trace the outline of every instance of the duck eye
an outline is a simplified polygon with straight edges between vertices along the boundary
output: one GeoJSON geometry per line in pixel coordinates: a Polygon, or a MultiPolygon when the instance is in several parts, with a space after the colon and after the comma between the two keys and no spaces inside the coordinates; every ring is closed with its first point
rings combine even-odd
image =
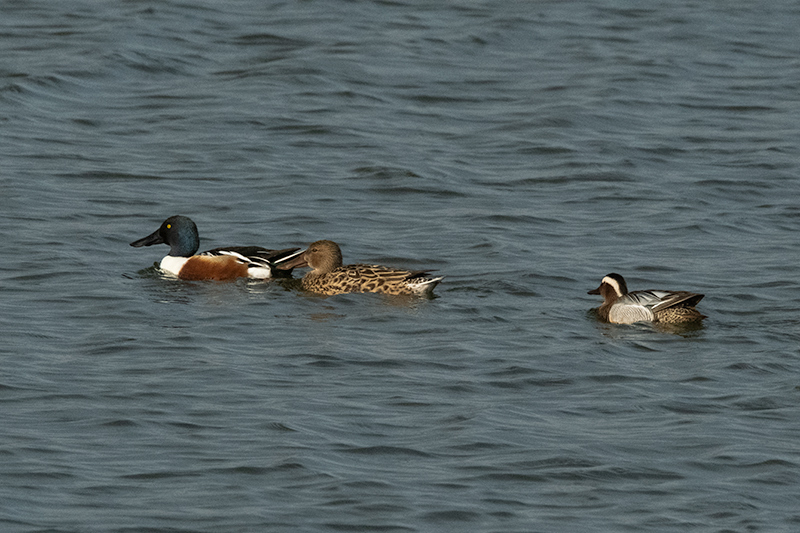
{"type": "Polygon", "coordinates": [[[171,224],[167,224],[166,228],[169,229],[171,229],[172,225],[171,227],[171,224]]]}

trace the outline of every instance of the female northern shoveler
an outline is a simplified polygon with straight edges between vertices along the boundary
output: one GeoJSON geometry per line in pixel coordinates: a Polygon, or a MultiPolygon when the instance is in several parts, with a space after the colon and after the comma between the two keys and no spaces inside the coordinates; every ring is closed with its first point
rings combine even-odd
{"type": "Polygon", "coordinates": [[[603,278],[599,287],[587,293],[603,295],[604,301],[597,311],[601,320],[612,323],[627,324],[638,322],[648,322],[674,324],[697,321],[706,318],[694,308],[705,295],[682,291],[645,290],[629,292],[625,281],[621,275],[612,272],[603,278]]]}
{"type": "Polygon", "coordinates": [[[302,285],[304,289],[325,295],[332,295],[353,292],[371,292],[395,295],[430,295],[435,287],[444,277],[427,278],[428,270],[412,271],[377,265],[356,264],[343,266],[341,248],[334,242],[327,240],[321,240],[311,244],[308,249],[282,260],[276,261],[276,267],[280,269],[288,269],[307,266],[313,269],[302,278],[302,285]]]}
{"type": "MultiPolygon", "coordinates": [[[[277,260],[291,255],[300,248],[294,248],[279,250],[271,250],[257,246],[241,247],[225,247],[207,251],[196,255],[199,245],[199,235],[195,223],[186,216],[172,216],[162,223],[159,229],[148,236],[129,244],[134,247],[150,246],[156,244],[166,244],[170,246],[170,253],[163,258],[160,264],[161,269],[182,279],[191,280],[229,280],[241,277],[267,279],[273,277],[273,263],[277,260]]],[[[283,268],[281,274],[285,277],[291,273],[283,268]]]]}

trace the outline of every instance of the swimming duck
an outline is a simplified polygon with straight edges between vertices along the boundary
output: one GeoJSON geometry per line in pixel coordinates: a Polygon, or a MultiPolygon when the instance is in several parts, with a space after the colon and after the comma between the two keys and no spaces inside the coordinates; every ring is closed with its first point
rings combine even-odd
{"type": "Polygon", "coordinates": [[[603,278],[599,287],[587,293],[603,295],[604,301],[598,310],[599,318],[606,322],[622,324],[629,324],[637,322],[651,322],[675,324],[701,320],[706,317],[694,308],[705,295],[682,291],[645,290],[629,292],[625,281],[621,275],[612,272],[603,278]]]}
{"type": "Polygon", "coordinates": [[[393,295],[430,295],[435,287],[444,277],[428,278],[429,270],[412,271],[377,265],[367,265],[363,264],[343,265],[341,249],[335,242],[328,240],[321,240],[313,243],[305,250],[287,258],[277,261],[275,266],[279,269],[303,267],[313,268],[302,279],[302,287],[309,291],[325,295],[333,295],[354,292],[362,293],[367,292],[383,293],[393,295]]]}
{"type": "Polygon", "coordinates": [[[150,246],[156,244],[166,244],[170,246],[169,254],[160,261],[161,269],[182,279],[189,280],[228,280],[244,277],[260,279],[267,279],[275,276],[290,277],[290,271],[285,269],[273,272],[273,265],[276,260],[289,256],[300,248],[294,248],[279,250],[272,250],[256,246],[239,246],[218,248],[197,254],[199,247],[199,235],[195,223],[188,217],[177,215],[166,219],[157,230],[148,236],[130,243],[134,247],[150,246]]]}

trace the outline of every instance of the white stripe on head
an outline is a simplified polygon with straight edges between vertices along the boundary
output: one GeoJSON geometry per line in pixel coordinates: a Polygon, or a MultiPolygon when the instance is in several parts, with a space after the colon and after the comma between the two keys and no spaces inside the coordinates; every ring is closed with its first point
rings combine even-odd
{"type": "Polygon", "coordinates": [[[602,279],[601,284],[607,284],[612,287],[615,291],[618,297],[622,297],[623,295],[619,284],[617,280],[609,276],[606,276],[602,279]]]}

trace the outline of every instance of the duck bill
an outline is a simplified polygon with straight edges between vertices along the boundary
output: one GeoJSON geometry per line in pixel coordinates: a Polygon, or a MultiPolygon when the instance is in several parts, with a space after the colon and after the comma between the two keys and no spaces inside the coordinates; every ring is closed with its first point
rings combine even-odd
{"type": "Polygon", "coordinates": [[[587,292],[587,294],[594,295],[600,295],[601,293],[600,291],[601,287],[596,288],[598,289],[591,290],[587,292]]]}
{"type": "Polygon", "coordinates": [[[162,244],[165,242],[159,233],[159,230],[157,230],[149,235],[143,238],[130,243],[130,246],[134,247],[138,247],[149,246],[157,244],[162,244]]]}
{"type": "Polygon", "coordinates": [[[307,267],[308,265],[305,258],[305,254],[306,250],[302,250],[279,260],[274,263],[274,267],[281,270],[289,270],[295,268],[307,267]]]}

